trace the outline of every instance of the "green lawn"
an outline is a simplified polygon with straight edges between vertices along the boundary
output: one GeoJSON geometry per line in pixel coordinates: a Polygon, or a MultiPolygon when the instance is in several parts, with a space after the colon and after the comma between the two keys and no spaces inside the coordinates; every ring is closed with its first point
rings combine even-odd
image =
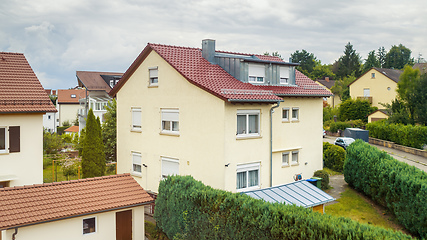
{"type": "Polygon", "coordinates": [[[337,199],[338,203],[333,204],[325,207],[325,211],[326,213],[334,216],[347,217],[362,223],[370,224],[388,229],[398,230],[402,231],[403,228],[397,224],[394,216],[389,214],[385,209],[372,203],[369,201],[364,199],[355,189],[348,188],[341,194],[341,198],[337,199]]]}

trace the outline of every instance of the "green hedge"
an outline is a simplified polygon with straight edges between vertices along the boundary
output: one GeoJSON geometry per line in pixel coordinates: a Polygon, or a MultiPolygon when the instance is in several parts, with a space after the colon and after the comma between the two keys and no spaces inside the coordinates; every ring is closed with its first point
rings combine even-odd
{"type": "Polygon", "coordinates": [[[391,124],[384,121],[379,121],[367,124],[366,128],[369,132],[370,137],[371,137],[394,142],[400,145],[421,149],[423,148],[424,144],[427,144],[427,127],[423,126],[419,126],[398,124],[391,124]]]}
{"type": "Polygon", "coordinates": [[[315,177],[322,178],[321,183],[321,188],[322,190],[326,190],[329,189],[329,174],[324,170],[318,170],[314,172],[313,177],[315,177]]]}
{"type": "Polygon", "coordinates": [[[154,217],[159,228],[171,239],[317,239],[411,239],[411,237],[400,232],[396,232],[356,222],[347,218],[340,218],[322,214],[305,208],[275,203],[270,203],[252,198],[246,195],[219,190],[203,185],[200,181],[196,181],[190,176],[172,176],[160,182],[154,217]]]}
{"type": "Polygon", "coordinates": [[[336,145],[331,144],[323,153],[324,166],[337,172],[343,172],[343,168],[346,155],[346,151],[341,147],[336,145]]]}
{"type": "Polygon", "coordinates": [[[386,153],[366,143],[361,140],[357,140],[347,148],[347,156],[344,168],[345,181],[358,190],[369,196],[375,201],[383,205],[392,211],[396,216],[399,222],[412,233],[424,238],[427,238],[427,174],[419,169],[402,162],[396,160],[386,153]]]}
{"type": "Polygon", "coordinates": [[[337,121],[339,122],[331,122],[329,126],[329,131],[333,133],[339,132],[337,131],[340,130],[342,131],[346,129],[347,128],[351,127],[351,124],[347,122],[341,122],[337,121]]]}

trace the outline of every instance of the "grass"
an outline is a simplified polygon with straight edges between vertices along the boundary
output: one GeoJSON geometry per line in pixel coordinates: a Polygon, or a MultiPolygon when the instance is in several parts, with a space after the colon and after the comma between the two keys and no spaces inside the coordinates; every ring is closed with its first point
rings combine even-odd
{"type": "Polygon", "coordinates": [[[343,217],[347,217],[362,223],[372,224],[373,225],[382,227],[387,229],[398,230],[402,231],[402,227],[396,224],[395,217],[390,214],[385,210],[381,207],[376,206],[374,203],[371,203],[363,197],[356,191],[350,188],[346,188],[346,190],[341,194],[341,198],[337,199],[338,203],[326,206],[325,209],[326,213],[334,216],[343,217]]]}
{"type": "Polygon", "coordinates": [[[323,170],[326,171],[327,174],[328,172],[329,176],[339,175],[343,174],[342,173],[334,171],[334,170],[324,167],[323,170]]]}

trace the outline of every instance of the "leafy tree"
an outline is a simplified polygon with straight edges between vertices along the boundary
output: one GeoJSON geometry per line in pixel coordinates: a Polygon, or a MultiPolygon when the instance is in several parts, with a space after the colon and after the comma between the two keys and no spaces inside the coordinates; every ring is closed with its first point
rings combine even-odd
{"type": "Polygon", "coordinates": [[[295,63],[299,63],[300,65],[296,68],[303,73],[308,76],[312,73],[314,68],[318,65],[320,65],[320,61],[317,60],[313,53],[308,53],[304,48],[301,52],[298,50],[291,54],[292,61],[295,63]]]}
{"type": "Polygon", "coordinates": [[[69,121],[67,120],[63,122],[62,125],[64,127],[70,127],[71,125],[69,121]]]}
{"type": "Polygon", "coordinates": [[[385,50],[385,49],[383,46],[379,48],[377,54],[377,58],[379,63],[379,67],[383,68],[385,63],[385,57],[387,53],[385,50]]]}
{"type": "Polygon", "coordinates": [[[49,95],[49,97],[53,104],[56,106],[56,104],[57,96],[53,95],[49,95]]]}
{"type": "Polygon", "coordinates": [[[81,157],[82,155],[82,172],[83,178],[88,178],[92,177],[103,176],[105,172],[106,165],[105,164],[105,157],[104,148],[101,135],[101,128],[99,118],[96,119],[93,113],[93,109],[90,109],[88,115],[86,125],[86,132],[83,140],[81,157]]]}
{"type": "Polygon", "coordinates": [[[64,142],[60,135],[59,135],[56,133],[51,133],[45,130],[44,129],[43,138],[43,149],[44,153],[49,154],[55,153],[59,151],[63,148],[64,144],[64,142]]]}
{"type": "Polygon", "coordinates": [[[345,46],[344,55],[340,57],[338,61],[337,62],[337,68],[335,74],[336,74],[338,78],[342,78],[347,77],[353,74],[358,78],[361,74],[361,69],[360,56],[353,48],[353,46],[349,41],[348,44],[345,46]]]}
{"type": "Polygon", "coordinates": [[[365,122],[367,122],[367,115],[379,109],[376,107],[371,107],[369,102],[366,100],[355,99],[357,100],[349,99],[345,100],[347,101],[342,102],[339,108],[338,112],[338,116],[341,121],[362,119],[365,122]]]}
{"type": "Polygon", "coordinates": [[[102,126],[102,137],[105,149],[106,159],[109,162],[115,162],[117,161],[116,132],[116,101],[114,98],[113,100],[109,102],[107,106],[106,105],[107,112],[104,116],[105,120],[102,126]]]}
{"type": "Polygon", "coordinates": [[[308,75],[311,79],[315,80],[316,79],[321,79],[324,77],[326,77],[335,78],[336,76],[333,72],[331,68],[331,65],[325,65],[319,64],[314,67],[312,72],[308,75]]]}
{"type": "Polygon", "coordinates": [[[422,74],[424,75],[421,75],[419,80],[418,85],[415,89],[415,94],[414,92],[415,98],[414,105],[416,118],[416,122],[427,126],[427,74],[422,74]]]}
{"type": "Polygon", "coordinates": [[[420,78],[420,73],[418,69],[413,69],[409,66],[406,66],[403,73],[400,75],[399,79],[400,79],[397,85],[397,92],[399,101],[403,103],[408,110],[409,114],[410,123],[413,124],[415,123],[415,105],[416,97],[415,92],[418,87],[420,78]]]}
{"type": "Polygon", "coordinates": [[[265,52],[264,55],[269,56],[273,56],[281,58],[283,60],[282,56],[281,55],[277,50],[276,52],[272,52],[271,55],[269,52],[265,52]]]}
{"type": "Polygon", "coordinates": [[[393,45],[389,52],[386,54],[384,64],[384,68],[401,69],[403,69],[407,64],[412,66],[413,64],[414,66],[414,60],[411,56],[411,50],[407,48],[401,44],[398,45],[400,46],[393,45]]]}
{"type": "Polygon", "coordinates": [[[410,123],[410,115],[404,103],[402,102],[397,98],[393,100],[391,104],[385,103],[387,104],[382,104],[390,115],[388,119],[387,118],[387,122],[392,123],[400,123],[405,124],[405,125],[410,123]]]}
{"type": "Polygon", "coordinates": [[[336,81],[334,85],[331,89],[331,91],[335,94],[339,96],[341,101],[344,101],[350,98],[349,89],[349,84],[351,84],[356,78],[354,74],[354,73],[349,76],[342,78],[344,79],[338,80],[336,81]]]}
{"type": "Polygon", "coordinates": [[[371,51],[370,53],[369,51],[368,58],[366,60],[365,64],[363,66],[363,72],[361,73],[366,73],[368,71],[373,67],[380,67],[380,63],[375,54],[375,51],[371,51]]]}
{"type": "Polygon", "coordinates": [[[77,112],[76,117],[77,118],[73,121],[73,125],[75,126],[79,126],[79,115],[77,112]]]}

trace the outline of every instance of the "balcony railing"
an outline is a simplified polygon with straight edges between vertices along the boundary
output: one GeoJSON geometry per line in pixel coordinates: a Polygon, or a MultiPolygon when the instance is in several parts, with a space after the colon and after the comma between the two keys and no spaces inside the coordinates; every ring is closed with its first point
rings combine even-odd
{"type": "Polygon", "coordinates": [[[369,96],[358,96],[357,99],[364,100],[368,100],[369,103],[372,104],[372,96],[367,97],[369,96]]]}

